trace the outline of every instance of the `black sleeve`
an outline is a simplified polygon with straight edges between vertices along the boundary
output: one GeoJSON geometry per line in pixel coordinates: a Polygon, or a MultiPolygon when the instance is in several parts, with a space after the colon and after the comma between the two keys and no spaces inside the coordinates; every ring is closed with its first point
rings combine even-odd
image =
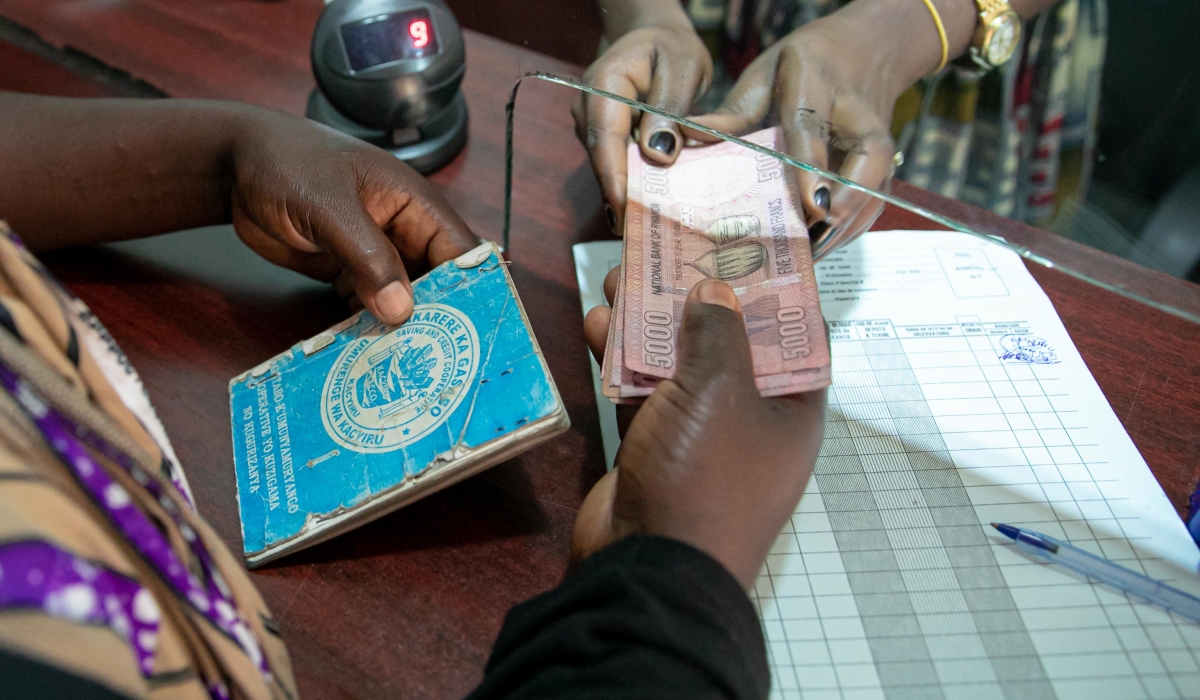
{"type": "Polygon", "coordinates": [[[0,700],[60,700],[67,698],[74,700],[131,700],[127,697],[94,682],[16,653],[0,649],[0,700]]]}
{"type": "Polygon", "coordinates": [[[510,610],[488,663],[482,683],[469,698],[475,700],[530,698],[596,698],[713,699],[748,700],[768,697],[769,677],[764,640],[758,618],[745,592],[725,568],[709,556],[684,543],[666,538],[641,536],[628,538],[608,547],[581,563],[557,588],[510,610]]]}

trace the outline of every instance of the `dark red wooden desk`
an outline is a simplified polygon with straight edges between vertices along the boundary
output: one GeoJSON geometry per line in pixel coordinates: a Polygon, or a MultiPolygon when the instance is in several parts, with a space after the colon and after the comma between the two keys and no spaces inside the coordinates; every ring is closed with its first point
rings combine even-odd
{"type": "MultiPolygon", "coordinates": [[[[511,605],[555,584],[563,571],[573,517],[587,489],[604,470],[570,244],[608,236],[598,193],[583,150],[575,141],[567,107],[575,95],[565,88],[533,83],[524,87],[518,108],[513,273],[575,427],[551,443],[359,530],[253,574],[282,625],[304,698],[460,697],[476,682],[504,613],[511,605]]],[[[234,549],[240,546],[231,457],[226,380],[346,316],[345,308],[322,287],[270,267],[240,247],[226,228],[46,257],[51,267],[98,313],[138,367],[191,477],[200,507],[234,549]]],[[[0,0],[0,15],[29,27],[53,44],[75,47],[174,96],[232,98],[299,112],[312,85],[307,56],[309,34],[322,5],[319,0],[178,2],[135,0],[117,3],[35,0],[0,0]]],[[[1117,414],[1177,506],[1182,506],[1200,468],[1200,327],[1080,283],[1056,271],[1032,266],[1117,414]]],[[[578,69],[476,34],[468,34],[465,92],[472,113],[467,151],[432,179],[480,235],[497,237],[502,219],[504,104],[517,75],[535,69],[577,74],[578,69]]],[[[1199,288],[899,183],[897,194],[1141,290],[1200,310],[1199,288]]],[[[0,44],[0,88],[86,96],[106,94],[106,87],[0,44]]],[[[882,228],[930,228],[926,221],[890,208],[877,224],[882,228]]]]}

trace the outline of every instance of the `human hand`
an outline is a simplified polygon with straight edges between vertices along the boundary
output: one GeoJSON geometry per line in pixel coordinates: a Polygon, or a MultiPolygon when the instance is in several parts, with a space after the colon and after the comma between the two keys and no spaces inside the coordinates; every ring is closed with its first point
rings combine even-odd
{"type": "MultiPolygon", "coordinates": [[[[697,123],[736,135],[756,130],[771,113],[777,116],[783,128],[787,153],[800,161],[831,171],[868,188],[888,191],[893,172],[895,147],[890,135],[891,114],[897,97],[920,76],[926,53],[915,49],[895,19],[881,14],[884,3],[852,3],[835,14],[800,27],[767,49],[745,70],[717,112],[693,118],[697,123]]],[[[882,211],[882,201],[804,170],[793,168],[816,259],[853,240],[871,226],[882,211]]],[[[687,136],[704,141],[714,140],[703,133],[686,130],[687,136]]],[[[932,25],[927,15],[904,19],[932,25]]],[[[904,12],[926,11],[919,1],[904,12]]]]}
{"type": "MultiPolygon", "coordinates": [[[[639,27],[621,36],[585,72],[583,82],[609,92],[644,102],[673,114],[686,115],[693,102],[707,90],[712,78],[712,59],[686,16],[680,10],[679,17],[659,18],[654,25],[639,27]]],[[[627,143],[633,127],[633,109],[612,100],[582,93],[572,109],[578,137],[587,149],[606,202],[606,213],[614,232],[620,234],[626,198],[627,174],[627,143]]],[[[648,161],[664,165],[674,163],[683,145],[683,138],[675,122],[644,112],[638,124],[640,151],[648,161]]]]}
{"type": "Polygon", "coordinates": [[[377,319],[394,325],[406,320],[414,308],[410,276],[467,252],[479,241],[448,203],[424,178],[386,151],[306,120],[282,114],[257,110],[242,121],[229,156],[231,217],[238,236],[266,260],[324,281],[345,282],[377,319]]]}
{"type": "MultiPolygon", "coordinates": [[[[768,552],[801,497],[811,475],[823,436],[826,391],[774,398],[761,398],[755,385],[750,348],[739,303],[731,288],[716,279],[698,283],[688,295],[680,331],[679,362],[673,379],[662,382],[640,407],[619,406],[619,421],[625,428],[614,470],[600,480],[587,496],[576,521],[572,550],[574,558],[583,558],[613,541],[632,534],[652,534],[675,538],[703,550],[725,566],[747,589],[752,585],[768,552]]],[[[584,323],[590,347],[598,356],[603,353],[611,307],[592,308],[584,323]]],[[[611,300],[616,278],[611,273],[604,286],[611,300]]]]}

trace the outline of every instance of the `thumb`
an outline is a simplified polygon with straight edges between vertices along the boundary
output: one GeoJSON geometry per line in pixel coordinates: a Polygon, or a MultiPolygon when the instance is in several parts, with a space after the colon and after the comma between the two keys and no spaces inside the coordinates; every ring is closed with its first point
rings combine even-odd
{"type": "Polygon", "coordinates": [[[614,529],[613,510],[617,487],[618,469],[614,468],[598,481],[589,492],[579,510],[574,527],[571,549],[571,562],[577,562],[582,560],[616,540],[618,536],[614,529]]]}
{"type": "Polygon", "coordinates": [[[400,324],[410,316],[413,308],[412,288],[400,254],[392,242],[356,199],[339,214],[319,218],[313,221],[311,234],[316,244],[333,257],[343,270],[349,282],[368,311],[380,321],[392,325],[400,324]]]}
{"type": "Polygon", "coordinates": [[[726,389],[758,393],[754,381],[753,363],[740,304],[732,288],[720,280],[706,279],[694,286],[687,297],[682,320],[677,356],[678,364],[672,379],[694,397],[705,393],[715,380],[726,389]]]}

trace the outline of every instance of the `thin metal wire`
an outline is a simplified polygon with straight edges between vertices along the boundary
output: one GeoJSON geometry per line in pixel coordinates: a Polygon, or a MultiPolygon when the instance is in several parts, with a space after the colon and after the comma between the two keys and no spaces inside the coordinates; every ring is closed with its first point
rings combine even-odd
{"type": "Polygon", "coordinates": [[[510,250],[510,231],[512,202],[513,123],[516,99],[521,85],[528,77],[563,86],[615,101],[641,111],[652,113],[688,128],[771,157],[793,167],[816,174],[841,185],[864,193],[953,230],[992,242],[1008,248],[1023,258],[1047,268],[1056,270],[1094,286],[1200,325],[1200,315],[1149,298],[1056,262],[1023,246],[1010,242],[999,236],[976,231],[964,224],[887,193],[878,191],[847,179],[840,175],[800,161],[788,155],[691,121],[643,103],[590,86],[579,83],[572,79],[542,72],[529,72],[516,81],[506,108],[505,207],[502,239],[505,252],[510,250]]]}

